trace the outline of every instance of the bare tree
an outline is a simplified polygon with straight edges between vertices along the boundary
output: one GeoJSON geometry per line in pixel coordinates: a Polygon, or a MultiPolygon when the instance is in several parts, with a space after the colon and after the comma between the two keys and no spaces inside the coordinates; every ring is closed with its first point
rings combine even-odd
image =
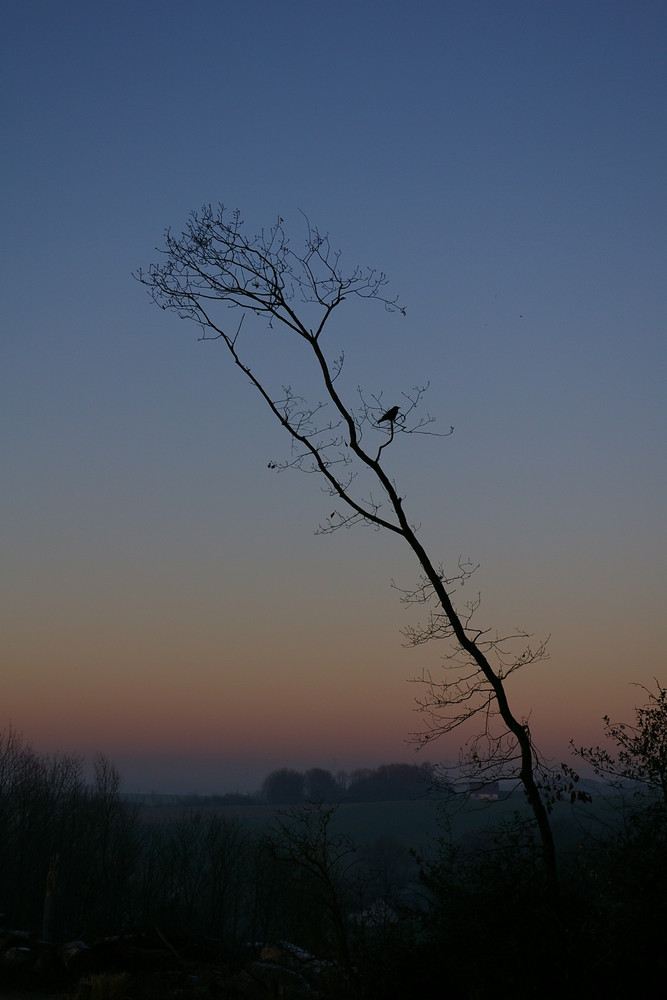
{"type": "MultiPolygon", "coordinates": [[[[452,595],[470,572],[464,567],[451,577],[431,560],[406,512],[400,490],[385,466],[386,455],[399,434],[434,434],[432,416],[420,415],[427,384],[405,391],[400,402],[387,407],[381,393],[373,395],[358,389],[350,400],[341,379],[345,358],[342,350],[324,351],[332,314],[352,298],[380,303],[388,312],[406,314],[396,297],[388,296],[386,275],[371,268],[342,269],[340,252],[334,249],[328,237],[305,219],[306,236],[303,250],[293,250],[280,218],[268,229],[249,236],[239,213],[209,206],[192,213],[182,234],[167,230],[159,261],[135,274],[157,305],[197,324],[204,339],[222,340],[232,358],[291,437],[292,451],[287,461],[268,463],[274,469],[295,468],[322,476],[334,509],[317,528],[322,535],[363,523],[404,539],[416,558],[423,578],[418,588],[402,597],[432,606],[428,624],[409,638],[416,643],[440,635],[453,644],[458,679],[440,685],[425,677],[429,694],[422,705],[433,721],[427,740],[447,732],[477,713],[501,726],[498,733],[485,723],[485,733],[468,756],[468,763],[482,771],[493,763],[495,773],[516,777],[522,783],[538,829],[546,873],[555,887],[557,877],[554,845],[547,809],[540,792],[540,760],[526,719],[517,718],[510,708],[505,683],[510,673],[544,655],[543,645],[512,654],[509,638],[492,637],[472,623],[473,606],[456,609],[452,595]],[[296,347],[306,354],[323,400],[310,402],[288,379],[275,378],[275,361],[289,362],[296,347]]],[[[300,361],[291,372],[306,370],[300,361]]]]}
{"type": "Polygon", "coordinates": [[[348,971],[350,964],[348,928],[348,916],[351,904],[350,895],[354,883],[353,872],[358,865],[357,848],[348,836],[332,831],[332,822],[337,808],[319,803],[295,806],[277,815],[263,840],[264,847],[272,859],[290,872],[289,886],[297,891],[297,911],[301,919],[306,915],[309,934],[313,936],[309,944],[320,954],[325,951],[327,939],[336,959],[348,971]]]}

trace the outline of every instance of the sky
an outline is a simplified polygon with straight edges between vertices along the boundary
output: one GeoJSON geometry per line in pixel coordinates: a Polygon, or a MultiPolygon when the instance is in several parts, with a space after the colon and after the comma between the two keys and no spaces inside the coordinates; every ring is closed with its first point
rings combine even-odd
{"type": "Polygon", "coordinates": [[[401,540],[362,527],[325,538],[314,534],[329,502],[313,477],[266,469],[289,453],[289,443],[217,343],[201,343],[195,327],[155,308],[131,272],[151,264],[167,227],[180,231],[192,210],[212,202],[239,209],[253,232],[281,217],[295,246],[305,237],[303,213],[327,233],[347,262],[383,269],[407,310],[404,317],[351,300],[337,316],[331,345],[345,345],[348,385],[392,400],[429,381],[428,410],[452,436],[397,439],[388,461],[425,546],[449,568],[461,557],[481,565],[471,586],[482,593],[481,621],[500,633],[519,627],[549,642],[550,659],[512,676],[508,695],[547,757],[568,759],[568,745],[600,742],[603,715],[629,720],[654,678],[666,684],[667,426],[665,401],[667,288],[667,6],[661,2],[491,0],[215,2],[4,2],[0,35],[2,268],[0,371],[1,554],[0,559],[0,730],[12,726],[42,753],[106,754],[118,765],[127,791],[252,792],[273,767],[352,769],[389,761],[455,760],[459,744],[450,738],[418,751],[409,736],[423,726],[411,681],[422,669],[443,670],[441,648],[406,649],[400,628],[411,620],[391,584],[409,589],[419,569],[401,540]]]}

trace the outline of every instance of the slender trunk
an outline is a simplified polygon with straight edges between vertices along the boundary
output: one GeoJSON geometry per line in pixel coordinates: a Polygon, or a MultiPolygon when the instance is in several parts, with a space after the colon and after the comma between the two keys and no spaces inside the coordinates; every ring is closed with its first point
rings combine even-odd
{"type": "Polygon", "coordinates": [[[538,829],[545,872],[550,889],[555,892],[558,887],[558,874],[554,839],[547,811],[535,779],[533,750],[528,726],[521,723],[511,711],[502,679],[496,672],[482,650],[467,634],[464,626],[441,579],[409,524],[402,509],[401,500],[389,484],[394,495],[392,499],[405,537],[418,559],[435,592],[455,635],[456,640],[475,662],[493,690],[499,713],[508,730],[514,735],[520,748],[521,764],[519,776],[538,829]]]}
{"type": "Polygon", "coordinates": [[[55,905],[55,901],[57,886],[57,879],[59,860],[59,855],[57,852],[51,859],[46,881],[42,920],[42,939],[47,942],[53,941],[53,920],[55,905]]]}

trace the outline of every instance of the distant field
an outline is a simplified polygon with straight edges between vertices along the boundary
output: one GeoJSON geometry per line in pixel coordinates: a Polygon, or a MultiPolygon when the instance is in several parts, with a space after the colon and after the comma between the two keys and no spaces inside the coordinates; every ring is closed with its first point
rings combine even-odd
{"type": "MultiPolygon", "coordinates": [[[[336,807],[331,826],[332,832],[349,835],[357,846],[372,844],[379,839],[391,839],[406,847],[429,854],[435,851],[438,839],[443,837],[454,840],[476,838],[505,822],[510,822],[516,813],[527,817],[528,812],[522,795],[514,795],[507,799],[495,801],[469,801],[464,804],[422,799],[411,801],[355,803],[342,803],[336,807]]],[[[599,797],[591,804],[557,803],[551,817],[557,847],[563,849],[570,847],[586,834],[602,832],[619,822],[618,802],[599,797]]],[[[229,818],[235,818],[253,830],[260,830],[270,824],[277,814],[289,812],[289,808],[262,804],[202,806],[201,811],[229,818]]],[[[146,806],[141,809],[142,818],[156,822],[167,821],[200,809],[196,806],[185,807],[171,804],[146,806]]]]}

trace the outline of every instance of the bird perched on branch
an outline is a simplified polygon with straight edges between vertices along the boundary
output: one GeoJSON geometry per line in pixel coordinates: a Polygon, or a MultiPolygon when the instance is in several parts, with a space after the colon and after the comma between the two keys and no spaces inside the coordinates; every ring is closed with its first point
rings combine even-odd
{"type": "Polygon", "coordinates": [[[376,422],[379,424],[383,422],[389,422],[392,424],[394,423],[398,415],[400,408],[399,406],[393,406],[383,414],[383,416],[376,422]]]}

